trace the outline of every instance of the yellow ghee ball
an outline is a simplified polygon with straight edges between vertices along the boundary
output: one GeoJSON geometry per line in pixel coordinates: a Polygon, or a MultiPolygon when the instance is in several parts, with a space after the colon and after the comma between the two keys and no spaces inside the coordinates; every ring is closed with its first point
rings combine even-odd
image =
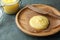
{"type": "Polygon", "coordinates": [[[33,16],[30,20],[29,22],[30,26],[38,30],[46,29],[48,27],[49,21],[47,17],[43,16],[33,16]]]}

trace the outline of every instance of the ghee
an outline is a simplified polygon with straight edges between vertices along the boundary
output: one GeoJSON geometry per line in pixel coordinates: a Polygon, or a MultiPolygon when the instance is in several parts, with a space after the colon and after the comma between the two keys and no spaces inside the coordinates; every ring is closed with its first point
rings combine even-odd
{"type": "Polygon", "coordinates": [[[30,26],[38,30],[42,30],[47,28],[49,23],[48,19],[44,16],[33,16],[30,20],[29,22],[30,26]]]}
{"type": "Polygon", "coordinates": [[[3,8],[5,13],[10,14],[15,14],[19,9],[19,1],[17,0],[2,0],[3,5],[4,4],[3,8]]]}

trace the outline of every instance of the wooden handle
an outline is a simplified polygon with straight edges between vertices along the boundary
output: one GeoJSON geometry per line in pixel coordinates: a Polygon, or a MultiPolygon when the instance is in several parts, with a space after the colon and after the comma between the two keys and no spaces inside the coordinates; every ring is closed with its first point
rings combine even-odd
{"type": "Polygon", "coordinates": [[[27,5],[28,8],[38,13],[51,16],[56,18],[60,19],[60,17],[59,16],[54,14],[52,10],[50,10],[47,12],[41,8],[39,9],[31,5],[27,5]]]}
{"type": "Polygon", "coordinates": [[[47,14],[49,12],[47,12],[40,8],[40,9],[37,8],[31,5],[27,5],[28,8],[38,13],[47,14]]]}

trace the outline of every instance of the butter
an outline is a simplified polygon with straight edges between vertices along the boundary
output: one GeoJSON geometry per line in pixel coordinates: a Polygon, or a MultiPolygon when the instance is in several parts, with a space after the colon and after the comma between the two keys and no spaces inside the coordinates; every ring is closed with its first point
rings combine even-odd
{"type": "Polygon", "coordinates": [[[36,29],[39,30],[46,29],[47,28],[49,23],[48,19],[44,16],[34,16],[30,19],[29,23],[31,27],[36,29]]]}

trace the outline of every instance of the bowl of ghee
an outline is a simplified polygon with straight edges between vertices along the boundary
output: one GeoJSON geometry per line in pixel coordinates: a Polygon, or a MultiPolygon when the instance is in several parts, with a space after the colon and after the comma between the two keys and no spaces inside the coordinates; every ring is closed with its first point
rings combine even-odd
{"type": "Polygon", "coordinates": [[[3,5],[3,9],[5,13],[10,14],[14,14],[18,12],[19,8],[19,0],[1,0],[1,4],[3,5]]]}
{"type": "Polygon", "coordinates": [[[53,7],[47,5],[41,4],[31,4],[33,5],[28,6],[30,5],[24,7],[24,8],[19,11],[16,16],[16,23],[18,28],[23,32],[29,35],[36,36],[47,36],[52,35],[60,31],[60,20],[59,19],[55,17],[55,15],[54,16],[54,17],[51,15],[47,15],[50,14],[57,14],[60,12],[53,7]],[[48,14],[44,14],[45,13],[47,13],[48,11],[48,14]],[[44,10],[39,10],[42,9],[44,10]],[[36,9],[38,10],[35,10],[36,9]]]}

